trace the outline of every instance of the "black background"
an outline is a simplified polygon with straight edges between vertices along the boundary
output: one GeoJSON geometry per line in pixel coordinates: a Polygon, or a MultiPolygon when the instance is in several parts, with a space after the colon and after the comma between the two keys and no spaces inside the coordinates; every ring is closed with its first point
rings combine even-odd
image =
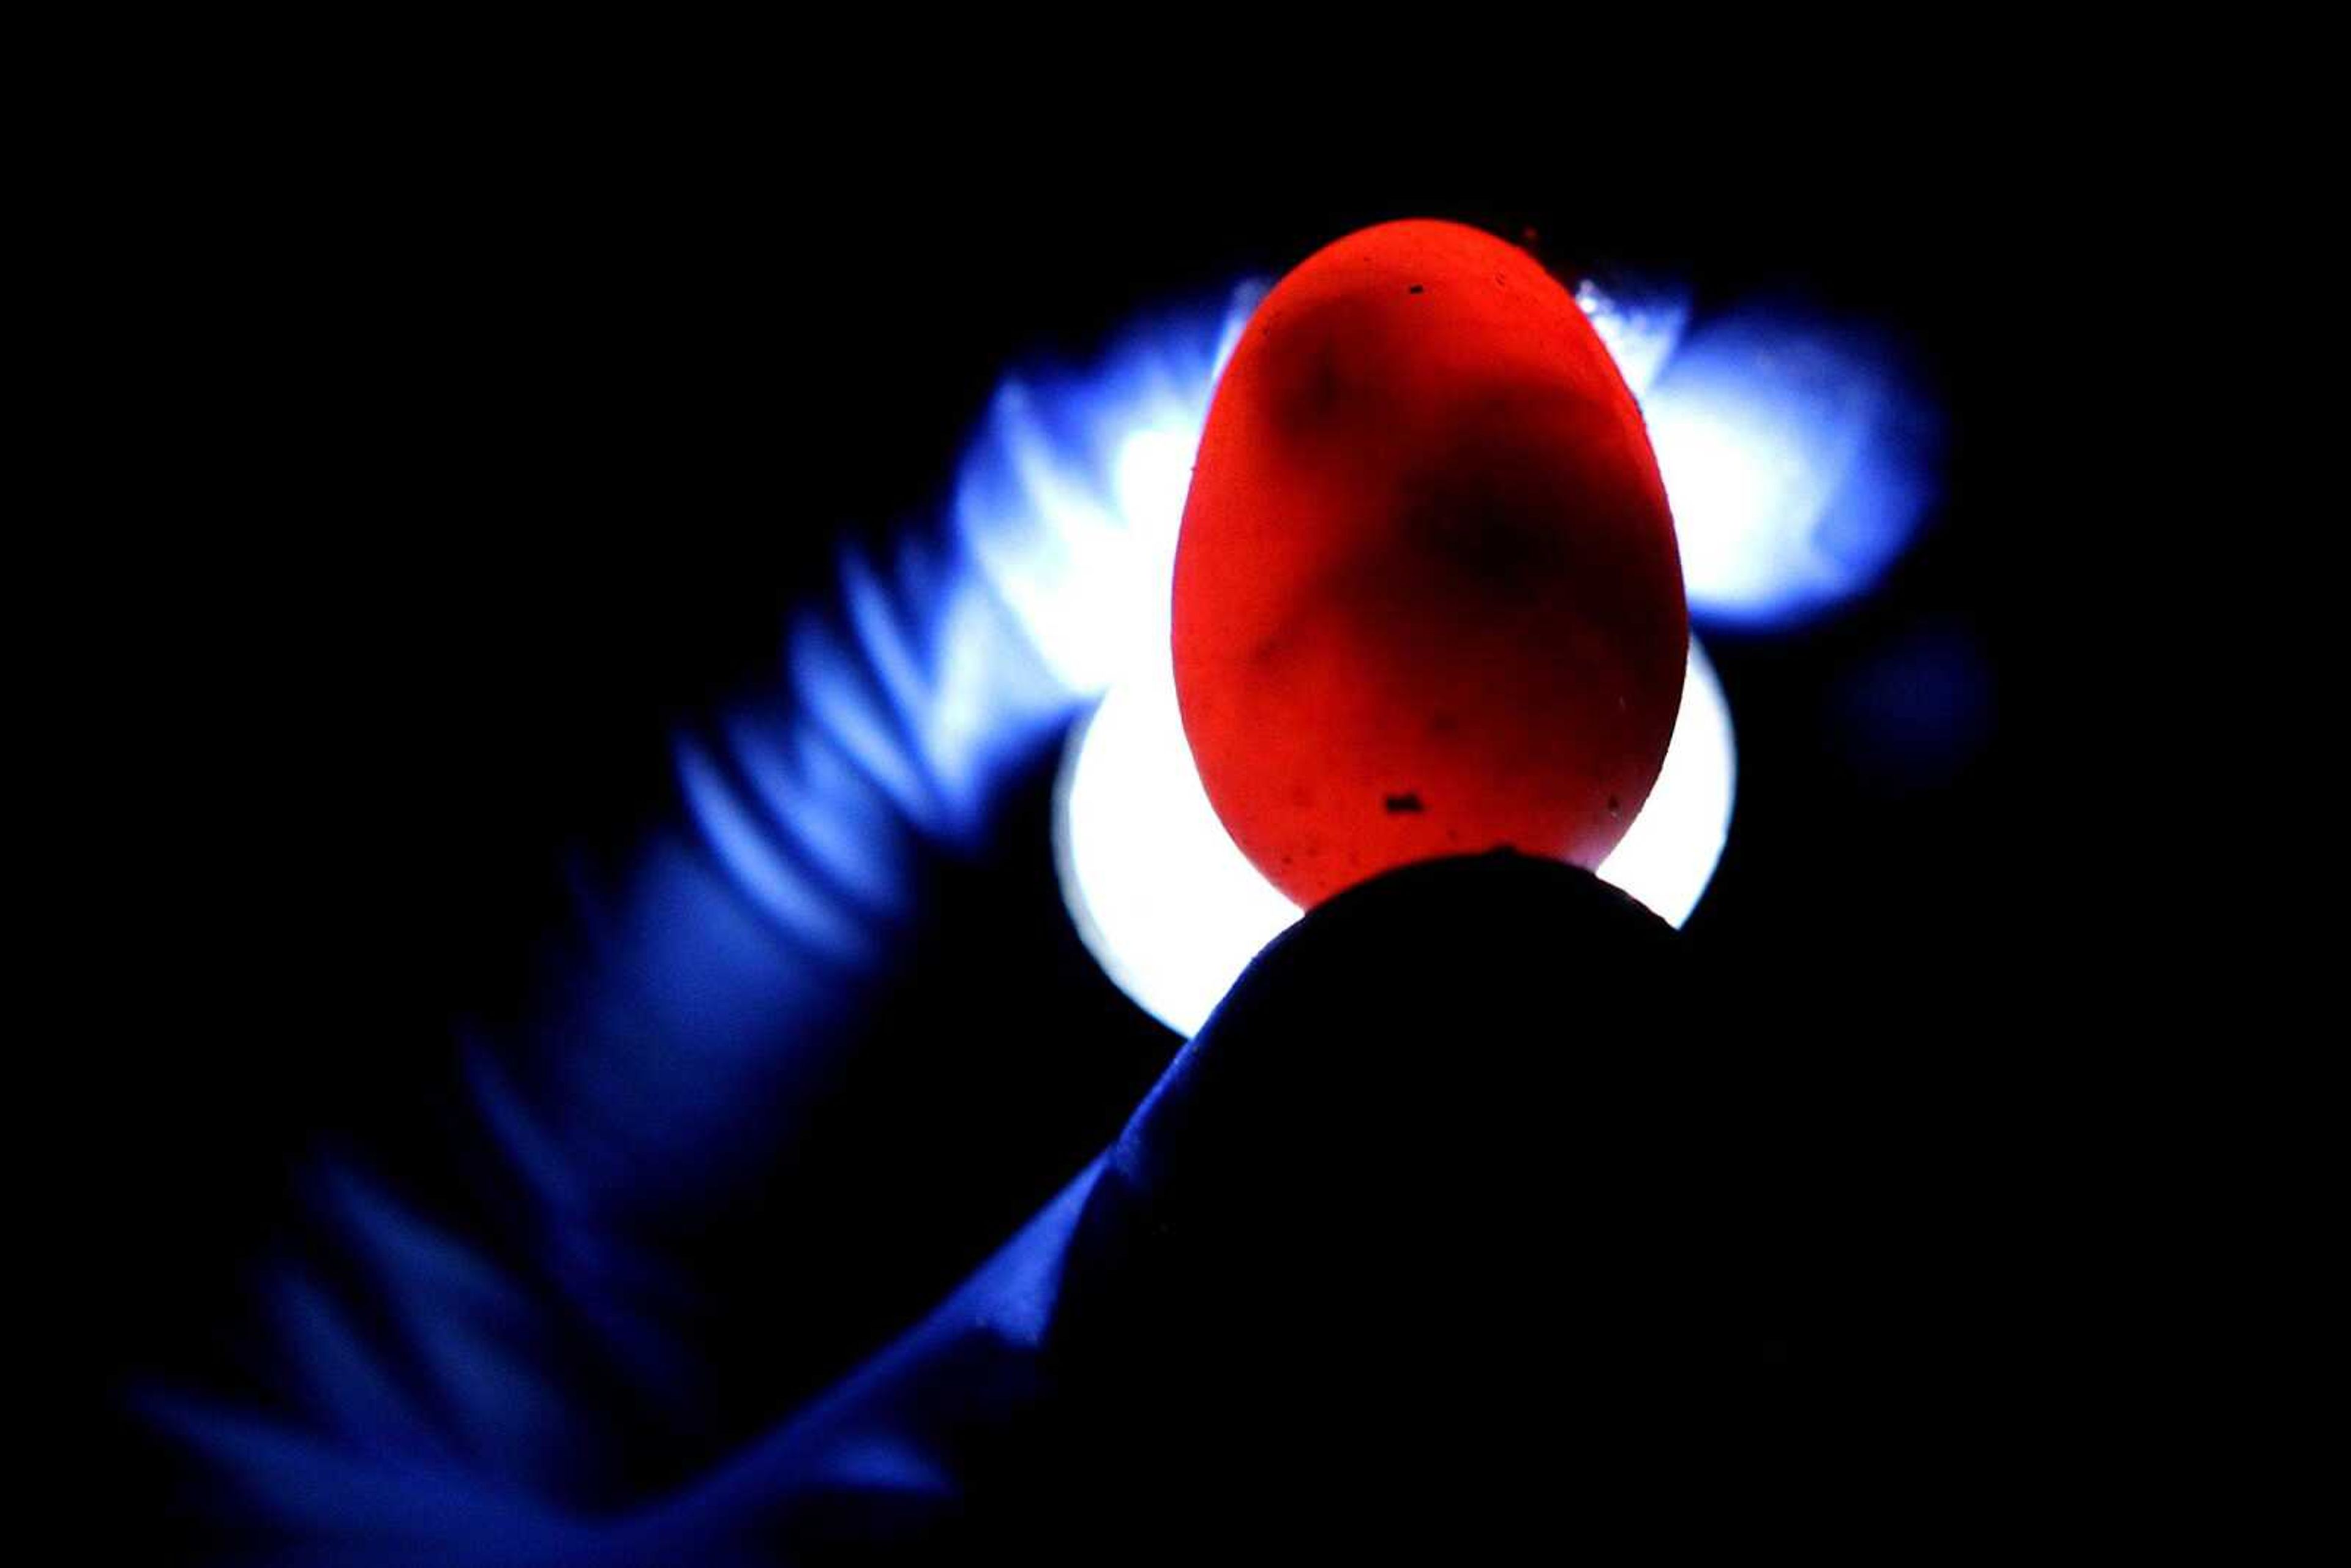
{"type": "MultiPolygon", "coordinates": [[[[665,800],[669,727],[774,666],[784,611],[825,586],[833,541],[920,516],[941,502],[959,444],[1009,360],[1084,353],[1138,307],[1282,267],[1336,234],[1384,217],[1440,214],[1537,238],[1547,261],[1677,270],[1712,301],[1786,289],[1896,329],[1951,415],[1948,499],[1879,596],[1794,634],[1709,639],[1740,727],[1740,812],[1718,883],[1690,930],[1725,981],[1751,988],[1758,1036],[1830,1041],[1822,1090],[1893,1145],[1923,1125],[1975,1161],[1948,1174],[1991,1225],[2013,1185],[2033,1040],[1993,1027],[2016,979],[2014,713],[2023,685],[2077,667],[2030,644],[2007,600],[2018,560],[2046,517],[2044,464],[2015,417],[2014,322],[2057,283],[2026,270],[2007,153],[1927,110],[1874,109],[1869,132],[1735,122],[1667,137],[1562,117],[1442,144],[1369,113],[1145,145],[1107,128],[1164,102],[1019,119],[967,112],[954,134],[911,134],[906,104],[785,117],[681,91],[653,106],[616,89],[582,103],[381,95],[355,114],[326,88],[298,102],[214,103],[130,137],[87,235],[77,420],[78,631],[60,649],[72,888],[58,908],[74,1008],[67,1312],[94,1347],[85,1412],[126,1372],[229,1360],[240,1272],[270,1232],[291,1170],[319,1146],[392,1138],[438,1082],[453,1012],[496,1013],[520,997],[534,935],[561,909],[566,855],[625,841],[665,800]],[[1927,784],[1888,777],[1834,742],[1833,698],[1844,675],[1921,628],[1958,625],[1986,658],[1996,724],[1985,746],[1927,784]]],[[[1969,1285],[2004,1299],[2021,1275],[1969,1285]]]]}

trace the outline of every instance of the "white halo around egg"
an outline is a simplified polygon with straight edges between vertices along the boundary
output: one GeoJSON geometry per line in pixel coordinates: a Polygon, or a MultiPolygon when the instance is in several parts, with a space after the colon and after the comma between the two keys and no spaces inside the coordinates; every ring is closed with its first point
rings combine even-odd
{"type": "MultiPolygon", "coordinates": [[[[1067,743],[1056,806],[1054,836],[1064,895],[1081,936],[1107,973],[1136,1003],[1181,1034],[1196,1031],[1253,956],[1299,917],[1300,911],[1248,862],[1225,831],[1205,794],[1180,725],[1170,665],[1150,660],[1116,685],[1067,743]]],[[[1735,741],[1727,703],[1710,664],[1693,639],[1682,704],[1660,776],[1640,814],[1597,873],[1677,927],[1694,911],[1720,858],[1731,814],[1736,781],[1735,741]]]]}

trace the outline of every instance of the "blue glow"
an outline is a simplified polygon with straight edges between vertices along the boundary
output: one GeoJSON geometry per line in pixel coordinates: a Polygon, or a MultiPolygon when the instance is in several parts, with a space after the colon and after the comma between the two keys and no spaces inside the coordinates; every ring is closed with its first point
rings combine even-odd
{"type": "Polygon", "coordinates": [[[452,1456],[385,1364],[365,1354],[350,1313],[324,1286],[301,1270],[290,1270],[266,1290],[266,1305],[298,1399],[320,1427],[355,1448],[425,1459],[448,1460],[452,1456]]]}
{"type": "Polygon", "coordinates": [[[280,1536],[303,1542],[311,1555],[276,1554],[245,1561],[331,1562],[357,1568],[427,1561],[460,1568],[475,1565],[604,1562],[590,1531],[506,1488],[488,1486],[460,1466],[390,1462],[287,1423],[173,1396],[152,1395],[139,1404],[158,1429],[182,1441],[216,1475],[233,1498],[280,1536]]]}
{"type": "Polygon", "coordinates": [[[765,812],[764,826],[787,839],[799,862],[815,873],[814,880],[852,900],[869,920],[878,922],[900,915],[909,879],[908,845],[896,829],[888,800],[820,729],[775,725],[747,713],[727,721],[726,740],[765,812]]]}
{"type": "Polygon", "coordinates": [[[402,1367],[422,1376],[444,1436],[478,1465],[516,1482],[544,1479],[542,1458],[559,1448],[561,1416],[554,1391],[532,1363],[532,1312],[525,1293],[506,1273],[460,1241],[439,1231],[347,1169],[325,1175],[326,1201],[364,1265],[376,1296],[402,1332],[402,1367]]]}
{"type": "Polygon", "coordinates": [[[877,1406],[824,1400],[672,1500],[618,1499],[587,1482],[610,1432],[611,1387],[693,1432],[714,1376],[693,1341],[705,1308],[671,1250],[760,1181],[861,1038],[856,1026],[933,874],[987,841],[1005,792],[1139,648],[1165,647],[1165,601],[1137,619],[1167,569],[1184,482],[1216,371],[1255,297],[1245,289],[1206,308],[1144,322],[1090,371],[1037,371],[1007,384],[963,463],[951,515],[873,551],[843,550],[835,595],[794,616],[776,678],[676,739],[674,816],[617,867],[575,867],[571,927],[547,956],[544,994],[517,1029],[470,1031],[461,1050],[484,1167],[465,1173],[484,1208],[511,1207],[516,1228],[486,1249],[393,1201],[344,1161],[321,1166],[319,1255],[285,1263],[260,1281],[282,1404],[252,1411],[176,1392],[143,1394],[141,1409],[206,1469],[254,1535],[340,1563],[708,1561],[726,1519],[825,1489],[935,1494],[943,1475],[909,1435],[914,1389],[933,1387],[932,1355],[960,1357],[998,1384],[1042,1333],[1090,1170],[903,1346],[897,1383],[852,1377],[841,1394],[907,1389],[888,1420],[877,1406]],[[555,1344],[590,1354],[611,1384],[575,1389],[542,1364],[555,1344]]]}
{"type": "Polygon", "coordinates": [[[1700,325],[1677,349],[1643,402],[1649,431],[1674,510],[1691,612],[1700,622],[1766,629],[1797,624],[1872,589],[1904,549],[1937,497],[1938,412],[1906,379],[1889,345],[1867,333],[1791,309],[1751,308],[1700,325]]]}
{"type": "Polygon", "coordinates": [[[1860,662],[1842,681],[1831,702],[1837,745],[1861,773],[1880,785],[1896,790],[1940,788],[1982,750],[1995,723],[1992,682],[1988,661],[1975,634],[1961,622],[1941,622],[1913,628],[1860,662]]]}
{"type": "Polygon", "coordinates": [[[943,1425],[951,1429],[1025,1384],[1024,1359],[1042,1343],[1076,1228],[1106,1162],[1095,1158],[935,1310],[836,1387],[716,1472],[676,1496],[629,1520],[609,1545],[614,1562],[673,1561],[681,1542],[717,1539],[735,1522],[811,1495],[880,1490],[904,1504],[908,1495],[945,1497],[945,1476],[925,1450],[925,1436],[943,1425]]]}
{"type": "Polygon", "coordinates": [[[1141,662],[1163,656],[1175,542],[1190,469],[1217,373],[1262,289],[1243,284],[1224,310],[1212,317],[1165,318],[1147,323],[1115,347],[1094,373],[1014,376],[999,388],[958,480],[955,513],[958,532],[1066,695],[1090,700],[1141,662]]]}
{"type": "Polygon", "coordinates": [[[750,899],[790,936],[848,964],[863,965],[872,960],[870,933],[835,899],[828,899],[791,861],[763,821],[757,821],[739,795],[726,786],[705,752],[689,744],[680,744],[677,764],[682,786],[693,817],[750,899]]]}

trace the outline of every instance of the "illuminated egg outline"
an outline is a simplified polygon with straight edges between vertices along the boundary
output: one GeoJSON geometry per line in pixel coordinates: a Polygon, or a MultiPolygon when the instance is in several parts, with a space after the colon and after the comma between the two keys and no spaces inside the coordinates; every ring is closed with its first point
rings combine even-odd
{"type": "Polygon", "coordinates": [[[1289,271],[1256,311],[1216,390],[1185,507],[1174,580],[1174,662],[1179,707],[1203,784],[1236,842],[1289,897],[1309,906],[1387,868],[1508,844],[1593,868],[1623,836],[1656,779],[1678,708],[1688,637],[1681,572],[1665,490],[1637,405],[1606,348],[1561,281],[1520,247],[1461,223],[1414,219],[1374,225],[1332,242],[1289,271]]]}
{"type": "MultiPolygon", "coordinates": [[[[1301,911],[1248,862],[1219,822],[1199,781],[1176,716],[1172,680],[1164,676],[1120,685],[1074,733],[1065,750],[1055,810],[1055,849],[1064,895],[1080,935],[1107,974],[1138,1005],[1182,1035],[1196,1032],[1255,953],[1301,916],[1301,911]]],[[[1727,840],[1736,792],[1736,739],[1723,690],[1701,647],[1692,640],[1683,699],[1666,761],[1646,805],[1596,873],[1678,927],[1687,921],[1711,880],[1727,840]]]]}
{"type": "MultiPolygon", "coordinates": [[[[1055,813],[1055,850],[1065,900],[1078,931],[1105,971],[1136,1003],[1182,1034],[1195,1030],[1250,957],[1298,914],[1237,852],[1202,795],[1175,712],[1166,637],[1167,581],[1190,466],[1214,382],[1265,285],[1245,283],[1217,315],[1149,319],[1085,373],[1012,378],[1000,392],[958,490],[958,522],[993,591],[1025,628],[1054,678],[1050,688],[1100,706],[1068,739],[1055,813]]],[[[1618,293],[1587,281],[1575,296],[1641,399],[1677,514],[1694,620],[1744,629],[1772,625],[1733,591],[1771,580],[1735,555],[1771,517],[1704,515],[1719,488],[1684,495],[1705,454],[1686,443],[1693,421],[1735,431],[1768,428],[1771,342],[1785,342],[1803,319],[1785,311],[1750,311],[1729,338],[1692,329],[1689,295],[1667,286],[1618,293]],[[1653,404],[1667,386],[1664,426],[1653,404]],[[1687,370],[1682,354],[1703,344],[1687,370]]],[[[1736,736],[1720,685],[1697,640],[1667,758],[1646,806],[1598,873],[1677,925],[1699,904],[1723,851],[1736,795],[1736,736]]],[[[1845,469],[1865,521],[1870,496],[1898,502],[1908,490],[1871,481],[1907,460],[1864,455],[1845,469]]],[[[1875,427],[1897,436],[1932,424],[1917,404],[1875,427]]],[[[1796,434],[1806,451],[1827,451],[1810,415],[1796,434]]],[[[1869,340],[1847,335],[1844,352],[1860,357],[1869,340]]],[[[1897,520],[1880,538],[1906,537],[1897,520]]]]}

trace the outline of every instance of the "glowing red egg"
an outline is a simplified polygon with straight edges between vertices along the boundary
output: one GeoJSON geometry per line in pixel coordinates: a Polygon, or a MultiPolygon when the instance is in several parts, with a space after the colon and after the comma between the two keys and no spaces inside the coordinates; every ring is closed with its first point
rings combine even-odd
{"type": "Polygon", "coordinates": [[[1640,414],[1610,356],[1566,289],[1524,251],[1482,232],[1450,223],[1408,220],[1361,230],[1316,253],[1282,279],[1254,313],[1216,391],[1185,511],[1176,565],[1173,632],[1176,681],[1184,726],[1209,799],[1241,850],[1289,897],[1308,906],[1380,871],[1412,861],[1505,846],[1594,867],[1627,829],[1656,779],[1677,712],[1688,634],[1681,574],[1667,503],[1640,414]]]}

